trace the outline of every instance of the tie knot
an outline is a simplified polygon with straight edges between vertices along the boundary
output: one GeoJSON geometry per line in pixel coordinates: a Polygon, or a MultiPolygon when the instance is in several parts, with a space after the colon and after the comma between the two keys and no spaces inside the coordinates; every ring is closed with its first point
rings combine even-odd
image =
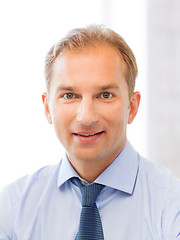
{"type": "Polygon", "coordinates": [[[99,184],[95,183],[91,184],[87,186],[84,186],[79,179],[74,177],[74,178],[71,179],[71,182],[80,188],[82,196],[82,206],[93,206],[96,201],[97,197],[102,189],[104,188],[104,185],[99,184]]]}

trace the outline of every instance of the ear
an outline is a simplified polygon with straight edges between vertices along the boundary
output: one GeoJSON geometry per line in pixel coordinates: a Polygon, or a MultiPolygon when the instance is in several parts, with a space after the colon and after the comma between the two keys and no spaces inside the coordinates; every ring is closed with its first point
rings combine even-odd
{"type": "Polygon", "coordinates": [[[137,113],[139,107],[141,96],[139,92],[134,92],[131,98],[130,105],[130,109],[129,113],[128,124],[131,124],[133,121],[137,113]]]}
{"type": "Polygon", "coordinates": [[[50,124],[52,124],[52,120],[49,107],[47,96],[47,93],[44,92],[42,95],[42,99],[45,111],[45,114],[47,119],[50,124]]]}

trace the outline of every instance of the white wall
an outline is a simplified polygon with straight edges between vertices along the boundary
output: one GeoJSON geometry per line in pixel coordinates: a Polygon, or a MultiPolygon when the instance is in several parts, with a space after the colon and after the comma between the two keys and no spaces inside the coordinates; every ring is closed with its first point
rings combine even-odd
{"type": "Polygon", "coordinates": [[[0,142],[1,146],[0,153],[0,188],[19,177],[32,172],[44,165],[57,163],[60,160],[63,150],[57,140],[52,127],[46,121],[41,100],[41,94],[45,89],[43,70],[44,56],[53,43],[57,41],[68,30],[75,27],[84,26],[90,23],[103,23],[111,27],[122,35],[132,48],[136,56],[139,67],[139,76],[137,81],[137,87],[142,93],[142,102],[139,114],[133,126],[129,128],[128,134],[131,141],[135,146],[143,155],[147,155],[146,116],[146,29],[146,1],[142,0],[133,1],[133,0],[120,1],[112,0],[94,0],[88,1],[80,0],[72,1],[68,0],[64,1],[56,0],[33,0],[29,1],[23,0],[0,1],[0,27],[1,31],[0,44],[0,110],[0,142]]]}
{"type": "Polygon", "coordinates": [[[180,49],[180,1],[176,0],[149,0],[148,9],[148,40],[148,68],[148,89],[149,102],[148,107],[149,111],[148,115],[149,143],[149,154],[152,161],[155,161],[160,163],[171,169],[176,176],[180,177],[180,129],[179,125],[180,121],[180,49]]]}

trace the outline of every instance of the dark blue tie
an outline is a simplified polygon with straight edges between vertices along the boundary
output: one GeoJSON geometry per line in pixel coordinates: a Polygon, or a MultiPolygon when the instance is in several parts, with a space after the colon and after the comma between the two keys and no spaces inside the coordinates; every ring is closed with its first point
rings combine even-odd
{"type": "Polygon", "coordinates": [[[77,234],[75,240],[104,240],[104,238],[102,226],[100,217],[99,212],[97,208],[96,201],[97,197],[100,192],[104,187],[104,185],[97,184],[95,183],[87,186],[83,185],[79,179],[75,177],[71,179],[71,182],[80,188],[82,196],[82,206],[80,218],[79,229],[77,234]]]}

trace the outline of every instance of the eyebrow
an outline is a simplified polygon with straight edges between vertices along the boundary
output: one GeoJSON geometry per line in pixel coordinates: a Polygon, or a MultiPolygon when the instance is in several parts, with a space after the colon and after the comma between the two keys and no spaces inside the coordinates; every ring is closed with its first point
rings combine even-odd
{"type": "Polygon", "coordinates": [[[61,85],[57,87],[56,92],[59,91],[74,91],[76,88],[69,86],[68,86],[61,85]]]}
{"type": "MultiPolygon", "coordinates": [[[[97,88],[98,90],[103,91],[110,89],[111,89],[119,90],[121,88],[116,84],[107,84],[109,85],[99,86],[97,88]]],[[[78,88],[76,87],[61,85],[57,87],[56,92],[61,91],[68,91],[72,92],[73,91],[77,91],[78,88]]]]}
{"type": "Polygon", "coordinates": [[[116,84],[110,84],[108,85],[107,85],[99,87],[100,90],[104,91],[109,89],[113,89],[117,90],[121,88],[116,84]]]}

